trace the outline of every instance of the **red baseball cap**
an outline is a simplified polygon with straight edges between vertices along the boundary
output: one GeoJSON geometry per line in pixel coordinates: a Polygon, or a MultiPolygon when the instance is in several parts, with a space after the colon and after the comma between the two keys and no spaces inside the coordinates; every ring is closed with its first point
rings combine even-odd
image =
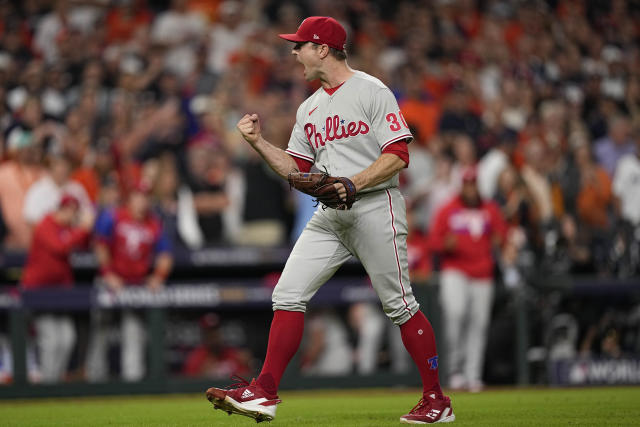
{"type": "Polygon", "coordinates": [[[66,194],[63,194],[60,200],[59,205],[60,208],[68,206],[72,206],[76,208],[80,207],[79,206],[79,200],[73,195],[68,193],[64,193],[66,194]]]}
{"type": "Polygon", "coordinates": [[[472,166],[471,167],[467,167],[463,172],[462,174],[462,178],[463,182],[475,182],[477,179],[477,168],[472,166]]]}
{"type": "Polygon", "coordinates": [[[292,42],[312,42],[318,44],[326,44],[333,48],[341,51],[346,48],[346,31],[342,25],[336,20],[330,17],[314,16],[305,19],[300,25],[295,34],[279,34],[279,37],[292,42]]]}

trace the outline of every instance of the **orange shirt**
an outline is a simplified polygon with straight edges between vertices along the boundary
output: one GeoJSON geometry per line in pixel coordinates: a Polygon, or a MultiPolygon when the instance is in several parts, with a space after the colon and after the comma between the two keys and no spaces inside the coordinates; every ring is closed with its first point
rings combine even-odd
{"type": "Polygon", "coordinates": [[[589,225],[601,228],[606,227],[608,220],[607,211],[612,199],[612,187],[611,180],[605,170],[598,166],[595,171],[595,181],[583,184],[581,188],[576,201],[578,216],[585,223],[589,225]]]}
{"type": "Polygon", "coordinates": [[[98,177],[96,173],[93,169],[85,167],[80,167],[73,172],[71,176],[71,180],[77,182],[83,186],[92,202],[96,204],[100,190],[100,182],[98,177]]]}
{"type": "Polygon", "coordinates": [[[418,140],[428,144],[429,139],[433,137],[437,130],[438,124],[440,118],[441,112],[440,106],[434,102],[424,102],[414,99],[407,99],[402,101],[399,105],[406,122],[417,129],[418,135],[418,140]]]}

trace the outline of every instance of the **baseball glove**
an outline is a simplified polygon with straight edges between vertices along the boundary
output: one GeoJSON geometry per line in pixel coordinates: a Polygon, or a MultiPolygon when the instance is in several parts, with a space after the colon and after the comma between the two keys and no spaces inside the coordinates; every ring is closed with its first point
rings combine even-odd
{"type": "Polygon", "coordinates": [[[325,172],[305,173],[297,171],[293,171],[288,174],[288,179],[290,186],[315,198],[316,202],[321,203],[327,207],[339,210],[347,210],[351,208],[356,199],[356,189],[354,184],[349,178],[343,177],[334,177],[325,172]],[[342,183],[346,190],[346,200],[340,198],[338,191],[334,186],[335,183],[342,183]]]}

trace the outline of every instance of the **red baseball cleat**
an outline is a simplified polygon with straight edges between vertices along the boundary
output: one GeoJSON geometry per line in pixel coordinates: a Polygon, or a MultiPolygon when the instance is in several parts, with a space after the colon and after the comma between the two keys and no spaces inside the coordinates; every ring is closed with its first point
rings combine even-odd
{"type": "Polygon", "coordinates": [[[452,422],[456,419],[451,406],[450,398],[446,396],[438,397],[434,394],[422,398],[414,408],[407,414],[400,417],[400,422],[407,424],[418,424],[445,423],[452,422]]]}
{"type": "Polygon", "coordinates": [[[251,383],[240,377],[234,376],[233,379],[237,379],[240,381],[232,385],[229,389],[209,388],[206,392],[207,399],[213,404],[214,409],[220,409],[230,414],[238,414],[253,418],[258,422],[267,421],[272,421],[275,417],[277,404],[281,403],[277,395],[271,395],[267,393],[256,383],[254,378],[251,383]]]}

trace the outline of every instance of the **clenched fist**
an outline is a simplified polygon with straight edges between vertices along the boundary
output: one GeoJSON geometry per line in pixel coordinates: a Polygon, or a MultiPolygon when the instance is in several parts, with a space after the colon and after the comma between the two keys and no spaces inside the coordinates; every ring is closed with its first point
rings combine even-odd
{"type": "Polygon", "coordinates": [[[259,139],[261,135],[259,118],[257,114],[247,114],[237,123],[237,128],[240,132],[245,140],[251,144],[255,144],[259,139]]]}

